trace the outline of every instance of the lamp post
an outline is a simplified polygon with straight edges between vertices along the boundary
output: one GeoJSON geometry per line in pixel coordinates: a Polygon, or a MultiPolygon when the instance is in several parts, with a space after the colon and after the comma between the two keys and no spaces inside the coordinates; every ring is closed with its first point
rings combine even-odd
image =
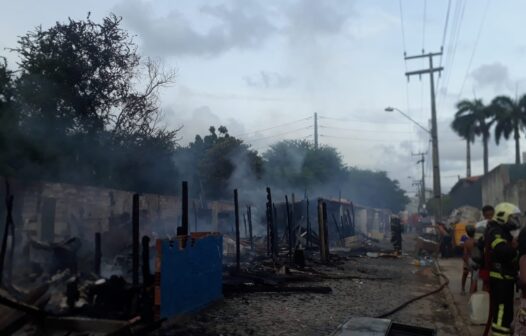
{"type": "Polygon", "coordinates": [[[393,107],[387,107],[384,111],[389,112],[397,111],[431,136],[432,146],[432,152],[433,174],[433,191],[437,206],[437,219],[441,220],[442,213],[441,190],[440,171],[439,164],[438,141],[438,136],[437,131],[436,122],[432,123],[432,128],[430,131],[401,110],[397,108],[393,107]]]}

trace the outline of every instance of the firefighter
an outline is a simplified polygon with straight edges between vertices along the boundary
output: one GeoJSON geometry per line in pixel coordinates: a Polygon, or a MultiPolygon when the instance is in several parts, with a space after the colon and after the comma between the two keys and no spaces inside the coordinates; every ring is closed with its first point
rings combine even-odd
{"type": "Polygon", "coordinates": [[[518,207],[510,203],[501,203],[496,206],[494,218],[488,222],[485,234],[485,238],[486,248],[489,254],[490,264],[490,301],[492,317],[492,325],[491,323],[492,335],[501,336],[512,335],[511,328],[514,312],[513,306],[514,302],[514,291],[515,281],[518,269],[517,257],[516,242],[512,235],[512,231],[519,229],[520,225],[519,219],[520,211],[518,207]]]}

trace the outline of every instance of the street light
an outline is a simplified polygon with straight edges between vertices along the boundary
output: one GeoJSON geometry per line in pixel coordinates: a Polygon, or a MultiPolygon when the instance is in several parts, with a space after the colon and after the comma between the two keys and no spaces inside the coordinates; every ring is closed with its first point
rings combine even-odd
{"type": "Polygon", "coordinates": [[[431,135],[432,135],[431,131],[426,128],[419,123],[413,119],[408,115],[399,109],[394,107],[386,107],[385,110],[387,112],[391,112],[396,111],[398,112],[411,121],[418,126],[427,133],[431,135]]]}
{"type": "MultiPolygon", "coordinates": [[[[437,202],[438,218],[440,218],[442,214],[442,210],[440,172],[439,164],[438,141],[438,136],[437,131],[436,118],[432,118],[432,128],[433,129],[429,130],[413,119],[408,115],[399,109],[394,107],[386,107],[384,111],[389,112],[397,111],[398,112],[418,126],[427,133],[431,136],[432,148],[433,177],[433,190],[434,196],[437,202]]],[[[424,194],[425,196],[425,189],[424,194]]]]}

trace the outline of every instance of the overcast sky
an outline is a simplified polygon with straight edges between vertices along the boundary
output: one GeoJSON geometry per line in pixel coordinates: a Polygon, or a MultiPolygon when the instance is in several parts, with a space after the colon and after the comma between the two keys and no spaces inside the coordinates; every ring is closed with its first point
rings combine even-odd
{"type": "MultiPolygon", "coordinates": [[[[406,79],[403,72],[428,66],[422,60],[403,61],[404,48],[409,55],[430,51],[440,51],[449,1],[401,0],[402,12],[399,0],[253,0],[177,0],[107,0],[103,1],[29,0],[3,1],[0,16],[0,52],[14,65],[16,57],[4,49],[16,46],[17,37],[38,25],[48,27],[56,21],[85,18],[89,11],[95,20],[112,13],[122,16],[124,26],[132,32],[142,54],[163,60],[166,66],[177,68],[176,85],[163,91],[162,102],[166,124],[175,127],[183,126],[181,133],[183,143],[191,141],[196,133],[205,134],[210,125],[226,125],[232,135],[238,135],[262,152],[273,142],[283,139],[297,138],[313,140],[313,112],[320,114],[320,143],[337,147],[348,165],[386,171],[408,191],[414,192],[409,176],[419,179],[420,171],[411,153],[430,150],[427,135],[398,113],[384,113],[385,106],[394,106],[404,111],[426,127],[430,118],[429,85],[428,77],[406,79]]],[[[449,127],[458,98],[482,98],[487,102],[497,94],[517,95],[526,92],[526,42],[521,34],[525,29],[526,1],[452,0],[443,58],[437,57],[435,63],[445,65],[446,71],[439,80],[438,105],[440,153],[443,191],[447,192],[460,175],[465,176],[465,143],[452,133],[449,127]],[[451,31],[458,31],[458,38],[452,38],[451,31]]],[[[501,163],[514,162],[513,143],[503,143],[497,148],[493,141],[490,150],[490,169],[501,163]]],[[[482,146],[478,141],[473,148],[473,174],[482,174],[482,146]]],[[[526,143],[521,139],[521,146],[526,151],[526,143]]],[[[425,170],[431,174],[430,163],[425,170]]],[[[431,187],[431,175],[426,181],[431,187]]]]}

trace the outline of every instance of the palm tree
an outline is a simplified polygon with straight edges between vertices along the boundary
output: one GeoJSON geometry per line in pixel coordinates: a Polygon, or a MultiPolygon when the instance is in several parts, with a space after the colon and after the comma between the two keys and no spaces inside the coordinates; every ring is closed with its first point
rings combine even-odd
{"type": "Polygon", "coordinates": [[[515,163],[520,165],[520,132],[526,127],[526,95],[523,95],[520,99],[514,100],[507,96],[499,96],[493,99],[490,107],[495,117],[496,124],[495,131],[495,138],[497,145],[502,137],[508,140],[512,133],[515,141],[515,163]]]}
{"type": "Polygon", "coordinates": [[[470,145],[474,142],[475,138],[475,128],[476,120],[474,115],[469,114],[467,115],[463,115],[455,118],[451,124],[452,129],[462,138],[466,141],[466,177],[471,177],[471,150],[470,145]]]}
{"type": "Polygon", "coordinates": [[[481,99],[475,99],[473,100],[463,100],[458,102],[456,106],[457,110],[453,124],[463,124],[472,125],[472,129],[468,127],[468,130],[472,130],[476,136],[482,136],[483,150],[484,174],[488,173],[488,142],[490,135],[490,131],[493,120],[491,112],[483,103],[481,99]]]}

